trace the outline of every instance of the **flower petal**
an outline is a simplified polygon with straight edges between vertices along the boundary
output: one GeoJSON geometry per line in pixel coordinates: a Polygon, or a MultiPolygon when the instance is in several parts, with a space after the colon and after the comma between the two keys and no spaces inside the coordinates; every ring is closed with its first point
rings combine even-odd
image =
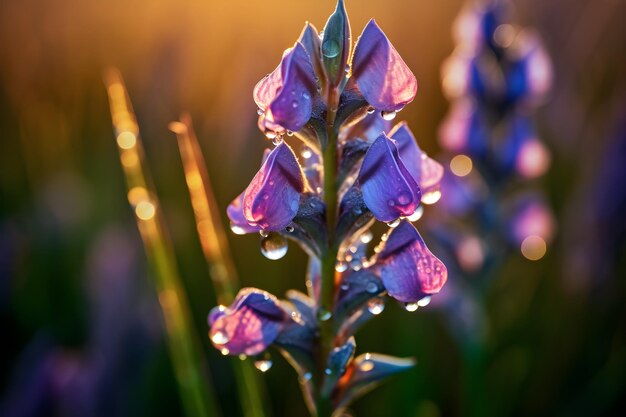
{"type": "Polygon", "coordinates": [[[245,288],[240,290],[232,305],[221,312],[212,316],[211,328],[209,335],[214,346],[226,354],[237,355],[241,354],[254,355],[261,353],[274,341],[290,318],[289,314],[281,307],[277,298],[267,292],[254,288],[245,288]]]}
{"type": "Polygon", "coordinates": [[[415,77],[374,20],[372,18],[365,28],[356,45],[352,65],[352,75],[356,80],[358,86],[366,100],[376,109],[386,111],[398,111],[413,100],[417,91],[417,82],[415,77]]]}
{"type": "Polygon", "coordinates": [[[325,72],[322,64],[321,51],[321,44],[319,34],[315,26],[308,22],[307,21],[298,40],[298,42],[302,44],[309,56],[315,70],[318,78],[321,79],[325,77],[325,72]]]}
{"type": "Polygon", "coordinates": [[[243,202],[243,210],[246,220],[252,225],[257,225],[266,231],[278,231],[286,227],[293,219],[297,213],[301,194],[304,190],[304,183],[302,171],[291,148],[283,142],[272,151],[245,191],[243,202]]]}
{"type": "Polygon", "coordinates": [[[447,270],[444,264],[430,252],[422,238],[413,225],[407,221],[402,221],[390,234],[383,249],[378,257],[377,262],[380,268],[382,281],[390,296],[402,302],[416,302],[425,296],[439,292],[447,280],[447,270]]]}
{"type": "Polygon", "coordinates": [[[401,122],[389,133],[390,137],[396,141],[400,157],[408,170],[418,184],[423,194],[435,191],[439,189],[439,185],[444,173],[444,167],[420,149],[412,133],[405,122],[401,122]]]}
{"type": "Polygon", "coordinates": [[[243,202],[245,191],[244,191],[231,202],[227,208],[227,215],[230,220],[231,224],[231,230],[236,234],[245,234],[254,233],[260,231],[261,229],[258,225],[252,226],[248,223],[248,221],[245,217],[243,211],[243,202]]]}
{"type": "Polygon", "coordinates": [[[271,130],[275,130],[279,127],[293,131],[299,131],[311,118],[313,106],[313,98],[317,91],[315,75],[309,54],[301,43],[297,42],[292,49],[287,50],[283,56],[280,67],[260,81],[254,89],[254,97],[257,104],[264,111],[259,124],[271,130]]]}
{"type": "Polygon", "coordinates": [[[368,208],[378,220],[386,222],[393,221],[399,217],[412,215],[420,203],[421,193],[418,185],[404,165],[399,156],[396,144],[382,133],[371,146],[365,156],[357,179],[363,194],[363,200],[368,208]]]}

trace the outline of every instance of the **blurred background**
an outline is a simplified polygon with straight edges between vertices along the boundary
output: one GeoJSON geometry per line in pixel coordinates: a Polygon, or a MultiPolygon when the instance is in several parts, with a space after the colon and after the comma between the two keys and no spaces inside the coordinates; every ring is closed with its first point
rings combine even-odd
{"type": "MultiPolygon", "coordinates": [[[[166,126],[183,111],[190,111],[225,221],[225,206],[242,191],[256,172],[262,151],[268,144],[256,126],[256,107],[251,97],[253,85],[278,64],[282,51],[293,44],[307,19],[321,29],[335,5],[331,0],[254,0],[222,2],[211,0],[62,0],[3,0],[0,4],[0,325],[3,331],[0,361],[0,416],[178,416],[182,410],[163,335],[163,323],[134,217],[127,200],[102,77],[105,67],[117,66],[124,76],[136,112],[148,160],[176,252],[179,270],[189,296],[195,325],[223,415],[240,416],[232,369],[208,341],[206,316],[215,299],[196,232],[176,140],[166,126]]],[[[552,153],[552,166],[539,184],[555,212],[558,233],[543,259],[532,263],[516,254],[507,259],[485,302],[490,320],[485,386],[493,415],[540,415],[563,416],[616,415],[626,406],[626,90],[626,2],[619,0],[514,0],[516,23],[534,27],[542,38],[554,65],[554,83],[548,100],[535,114],[539,134],[552,153]]],[[[439,310],[426,308],[410,315],[400,306],[390,303],[384,314],[358,335],[358,350],[417,357],[419,366],[361,399],[352,407],[356,416],[465,416],[459,352],[439,310]]],[[[450,105],[441,92],[440,65],[454,48],[451,27],[464,1],[347,0],[354,39],[374,16],[417,77],[420,86],[416,100],[402,112],[425,151],[436,156],[438,129],[450,105]]],[[[305,255],[293,244],[282,262],[269,261],[258,252],[259,237],[228,235],[243,286],[258,286],[280,296],[289,288],[304,290],[305,255]]],[[[293,370],[275,353],[274,367],[263,375],[273,416],[307,415],[293,370]]]]}

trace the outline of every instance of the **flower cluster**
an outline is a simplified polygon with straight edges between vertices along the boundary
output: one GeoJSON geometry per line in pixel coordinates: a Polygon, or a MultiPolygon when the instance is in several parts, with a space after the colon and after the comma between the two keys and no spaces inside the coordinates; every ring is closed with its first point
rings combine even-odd
{"type": "MultiPolygon", "coordinates": [[[[421,216],[421,202],[435,202],[440,195],[439,185],[444,167],[423,153],[406,123],[391,124],[397,112],[414,99],[418,88],[415,77],[375,21],[370,19],[353,48],[350,27],[343,0],[339,1],[321,33],[308,22],[294,46],[286,50],[278,67],[255,86],[253,97],[259,108],[259,127],[275,146],[262,157],[261,167],[248,186],[227,208],[232,230],[238,234],[261,233],[261,252],[270,259],[280,259],[287,252],[287,239],[297,242],[310,257],[306,283],[308,295],[290,289],[284,301],[257,288],[242,289],[231,306],[217,306],[210,314],[210,339],[223,354],[257,356],[271,345],[279,349],[297,369],[308,404],[312,412],[322,416],[346,406],[358,395],[383,378],[412,366],[413,361],[368,353],[355,357],[355,331],[368,320],[383,311],[385,294],[404,304],[409,312],[429,303],[431,294],[438,293],[447,280],[447,268],[430,251],[412,223],[421,216]],[[373,251],[368,250],[374,235],[369,230],[376,220],[385,223],[390,227],[373,251]]],[[[259,361],[260,370],[268,369],[268,361],[259,361]]]]}
{"type": "Polygon", "coordinates": [[[551,83],[552,74],[549,59],[537,35],[528,29],[522,29],[508,22],[509,4],[504,1],[492,1],[480,6],[472,6],[459,17],[455,30],[458,46],[443,66],[443,90],[452,101],[451,109],[441,128],[440,137],[441,145],[453,155],[449,158],[450,170],[444,177],[442,188],[449,189],[442,201],[443,208],[457,220],[467,215],[473,230],[456,239],[455,256],[462,271],[472,273],[479,272],[488,261],[487,247],[478,237],[490,239],[489,232],[500,234],[502,239],[512,245],[520,247],[523,254],[530,259],[539,259],[552,235],[552,219],[550,211],[538,193],[529,190],[519,191],[518,187],[512,191],[512,185],[525,185],[545,173],[550,163],[550,153],[538,138],[531,118],[532,112],[545,96],[551,83]]]}
{"type": "Polygon", "coordinates": [[[450,153],[446,160],[449,165],[440,184],[443,194],[439,210],[428,224],[429,234],[437,238],[449,267],[456,275],[467,276],[467,280],[456,280],[439,300],[445,305],[453,330],[463,345],[474,346],[481,343],[488,325],[487,312],[483,309],[482,302],[496,277],[496,273],[512,248],[518,248],[527,259],[537,260],[543,257],[553,233],[554,223],[551,211],[533,184],[550,166],[550,155],[545,145],[538,139],[531,117],[533,112],[548,92],[552,76],[549,59],[537,35],[530,31],[509,23],[510,4],[503,0],[494,0],[480,5],[472,4],[458,18],[455,30],[458,45],[452,55],[444,62],[442,74],[443,89],[451,101],[451,109],[440,130],[440,144],[450,153]]]}

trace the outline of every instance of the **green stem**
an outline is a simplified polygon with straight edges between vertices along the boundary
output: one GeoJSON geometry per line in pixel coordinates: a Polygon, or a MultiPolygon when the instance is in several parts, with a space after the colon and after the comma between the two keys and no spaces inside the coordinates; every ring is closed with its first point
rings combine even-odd
{"type": "Polygon", "coordinates": [[[335,235],[337,212],[337,190],[336,186],[337,168],[337,130],[334,125],[339,95],[338,89],[331,89],[328,94],[327,143],[323,153],[324,182],[323,186],[326,211],[326,220],[328,235],[328,245],[326,251],[322,254],[321,261],[320,306],[322,314],[319,321],[320,329],[320,351],[318,357],[318,375],[319,381],[316,405],[317,411],[317,417],[330,417],[333,411],[329,393],[323,391],[325,370],[329,353],[333,347],[333,316],[323,321],[324,313],[332,313],[335,289],[335,267],[338,249],[338,243],[335,235]]]}

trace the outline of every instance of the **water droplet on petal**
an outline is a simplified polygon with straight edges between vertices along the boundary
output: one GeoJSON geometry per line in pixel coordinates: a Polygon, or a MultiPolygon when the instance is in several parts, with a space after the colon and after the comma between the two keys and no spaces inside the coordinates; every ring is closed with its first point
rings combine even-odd
{"type": "Polygon", "coordinates": [[[372,241],[373,237],[373,235],[369,230],[361,235],[360,240],[362,243],[366,244],[372,241]]]}
{"type": "Polygon", "coordinates": [[[264,372],[268,371],[272,367],[273,363],[272,360],[268,359],[262,359],[254,362],[254,365],[259,371],[264,372]]]}
{"type": "Polygon", "coordinates": [[[290,137],[294,135],[294,132],[290,130],[287,130],[286,132],[289,137],[290,135],[290,137]]]}
{"type": "Polygon", "coordinates": [[[261,116],[265,113],[264,112],[263,110],[259,108],[258,110],[257,108],[257,113],[260,117],[261,116]]]}
{"type": "Polygon", "coordinates": [[[370,107],[367,108],[367,113],[369,114],[373,114],[375,112],[375,108],[370,106],[370,107]]]}
{"type": "Polygon", "coordinates": [[[292,107],[295,108],[297,108],[299,104],[298,103],[297,101],[293,101],[292,103],[292,107]]]}
{"type": "Polygon", "coordinates": [[[229,354],[230,353],[229,349],[224,347],[220,351],[221,354],[225,356],[229,354]]]}
{"type": "Polygon", "coordinates": [[[415,312],[418,308],[419,307],[418,303],[406,303],[405,306],[405,310],[409,312],[415,312]]]}
{"type": "Polygon", "coordinates": [[[281,235],[277,233],[270,233],[261,240],[261,253],[267,258],[271,260],[276,260],[280,259],[286,255],[288,248],[288,244],[285,238],[281,235]]]}
{"type": "Polygon", "coordinates": [[[379,287],[375,282],[371,281],[366,286],[366,291],[371,294],[374,294],[378,292],[379,291],[379,287]]]}
{"type": "Polygon", "coordinates": [[[347,282],[345,282],[341,284],[341,287],[340,285],[341,290],[346,291],[348,290],[350,286],[349,285],[347,282]]]}
{"type": "Polygon", "coordinates": [[[273,139],[277,137],[277,133],[275,131],[268,129],[266,129],[264,133],[267,139],[273,140],[273,139]]]}
{"type": "Polygon", "coordinates": [[[424,195],[423,193],[421,201],[425,204],[429,205],[431,204],[435,204],[441,197],[442,196],[441,191],[437,190],[426,193],[424,195]]]}
{"type": "Polygon", "coordinates": [[[307,148],[304,148],[301,153],[301,154],[304,159],[308,159],[312,156],[312,152],[311,149],[307,148]]]}
{"type": "Polygon", "coordinates": [[[364,372],[368,372],[375,368],[374,362],[367,360],[360,364],[360,370],[364,372]]]}
{"type": "Polygon", "coordinates": [[[239,235],[244,235],[246,232],[243,228],[235,224],[232,224],[231,222],[230,228],[233,233],[239,235]]]}
{"type": "Polygon", "coordinates": [[[291,226],[287,226],[285,230],[289,233],[290,233],[294,232],[295,228],[294,227],[290,225],[291,226]]]}
{"type": "Polygon", "coordinates": [[[280,145],[283,141],[283,135],[281,134],[282,135],[277,135],[273,138],[272,139],[272,143],[276,146],[280,145]]]}
{"type": "Polygon", "coordinates": [[[338,272],[344,272],[347,270],[348,266],[349,265],[345,262],[341,262],[343,261],[336,263],[335,270],[338,272]]]}
{"type": "Polygon", "coordinates": [[[394,228],[398,226],[400,224],[401,220],[400,218],[397,219],[391,222],[388,222],[387,224],[390,228],[394,228]]]}
{"type": "Polygon", "coordinates": [[[267,237],[269,234],[270,233],[264,230],[260,230],[259,233],[261,237],[267,237]]]}
{"type": "Polygon", "coordinates": [[[382,111],[381,114],[382,118],[387,121],[391,121],[392,120],[396,117],[397,113],[398,112],[392,111],[382,111]]]}
{"type": "Polygon", "coordinates": [[[211,335],[211,340],[214,344],[219,345],[223,345],[227,343],[228,343],[229,339],[228,335],[225,333],[221,331],[217,331],[211,335]]]}
{"type": "Polygon", "coordinates": [[[375,299],[371,299],[368,303],[368,310],[371,314],[376,315],[378,315],[384,311],[385,305],[384,301],[382,299],[378,298],[373,298],[375,299]]]}
{"type": "Polygon", "coordinates": [[[302,96],[305,100],[309,100],[311,97],[309,93],[305,92],[304,93],[303,91],[302,96]]]}
{"type": "Polygon", "coordinates": [[[417,302],[417,303],[419,307],[425,307],[430,304],[431,300],[431,296],[426,296],[422,298],[417,302]]]}
{"type": "Polygon", "coordinates": [[[398,197],[398,203],[401,205],[405,205],[411,202],[411,198],[409,194],[405,193],[401,193],[398,197]]]}
{"type": "Polygon", "coordinates": [[[424,212],[424,210],[422,206],[420,205],[415,211],[414,213],[407,217],[407,218],[410,222],[414,222],[420,219],[422,216],[424,212]]]}
{"type": "Polygon", "coordinates": [[[332,316],[331,312],[320,308],[317,313],[318,319],[323,322],[324,322],[330,319],[332,316]]]}
{"type": "Polygon", "coordinates": [[[322,43],[322,52],[325,57],[329,58],[333,58],[339,55],[340,49],[340,45],[334,40],[330,39],[322,43]]]}

